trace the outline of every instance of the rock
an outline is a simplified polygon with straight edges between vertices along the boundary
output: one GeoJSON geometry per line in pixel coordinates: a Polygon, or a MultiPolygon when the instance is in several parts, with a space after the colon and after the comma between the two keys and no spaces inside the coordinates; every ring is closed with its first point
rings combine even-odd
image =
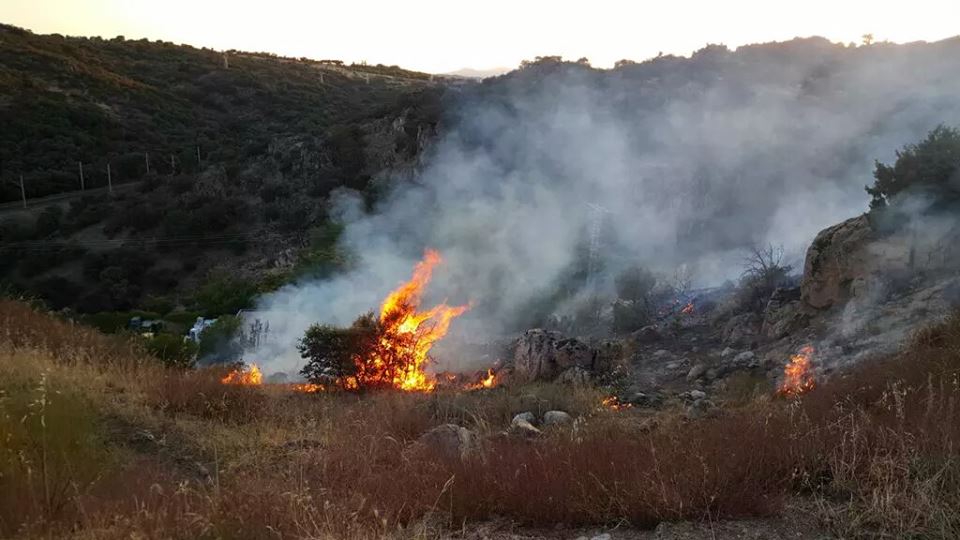
{"type": "Polygon", "coordinates": [[[803,279],[801,285],[801,297],[804,304],[817,309],[825,309],[846,301],[850,296],[850,287],[853,282],[865,279],[870,266],[870,256],[864,248],[877,238],[866,214],[825,229],[818,233],[806,254],[803,279]]]}
{"type": "Polygon", "coordinates": [[[732,360],[733,367],[740,368],[748,367],[754,363],[755,358],[755,354],[751,351],[745,351],[736,355],[732,360]]]}
{"type": "Polygon", "coordinates": [[[697,419],[703,417],[706,412],[713,406],[707,399],[697,399],[688,408],[687,413],[690,418],[697,419]]]}
{"type": "Polygon", "coordinates": [[[691,368],[686,377],[687,381],[691,382],[699,378],[704,375],[707,371],[707,366],[703,364],[697,364],[691,368]]]}
{"type": "Polygon", "coordinates": [[[528,437],[532,437],[540,435],[542,432],[531,423],[523,419],[514,418],[514,422],[511,422],[510,431],[512,433],[528,437]]]}
{"type": "Polygon", "coordinates": [[[659,330],[655,325],[650,325],[642,328],[631,334],[631,339],[639,344],[650,344],[658,342],[662,339],[662,335],[659,330]]]}
{"type": "Polygon", "coordinates": [[[720,359],[725,359],[737,353],[735,350],[729,347],[726,347],[720,354],[720,359]]]}
{"type": "Polygon", "coordinates": [[[519,422],[526,422],[532,424],[536,423],[536,416],[531,412],[527,411],[518,414],[514,416],[511,422],[511,426],[512,425],[519,422]]]}
{"type": "Polygon", "coordinates": [[[572,425],[574,420],[569,414],[563,411],[554,410],[552,411],[547,411],[543,417],[543,424],[545,427],[556,426],[565,426],[572,425]]]}
{"type": "Polygon", "coordinates": [[[731,317],[723,327],[722,332],[723,343],[734,346],[746,346],[755,344],[761,325],[761,320],[755,313],[743,313],[738,315],[731,317]]]}
{"type": "Polygon", "coordinates": [[[473,450],[476,440],[473,432],[455,424],[444,424],[435,427],[421,435],[418,440],[419,444],[428,449],[447,459],[460,459],[466,456],[473,450]]]}
{"type": "Polygon", "coordinates": [[[702,391],[698,390],[690,390],[689,393],[690,398],[695,401],[705,399],[706,397],[706,393],[702,391]]]}
{"type": "Polygon", "coordinates": [[[669,350],[661,349],[654,352],[652,356],[656,360],[663,361],[673,357],[672,353],[669,350]]]}
{"type": "Polygon", "coordinates": [[[709,368],[704,375],[704,378],[708,381],[714,381],[720,376],[720,372],[715,368],[709,368]]]}
{"type": "Polygon", "coordinates": [[[573,367],[578,367],[584,369],[589,369],[593,366],[594,352],[586,343],[575,338],[566,338],[556,341],[554,357],[558,373],[573,367]]]}
{"type": "MultiPolygon", "coordinates": [[[[552,380],[565,371],[571,368],[590,370],[593,366],[596,352],[581,340],[574,338],[564,338],[557,332],[534,329],[524,333],[515,343],[513,363],[513,376],[519,382],[530,382],[538,380],[552,380]]],[[[605,352],[609,354],[615,354],[611,345],[605,352]]]]}
{"type": "Polygon", "coordinates": [[[514,356],[514,376],[521,382],[527,382],[538,380],[552,379],[558,372],[556,368],[556,341],[560,339],[560,333],[538,329],[532,329],[524,333],[516,342],[514,356]]]}
{"type": "Polygon", "coordinates": [[[560,374],[557,379],[558,382],[575,386],[588,386],[591,381],[591,373],[584,369],[579,367],[571,367],[560,374]]]}
{"type": "Polygon", "coordinates": [[[680,368],[681,364],[680,362],[669,362],[671,363],[666,364],[665,368],[668,370],[676,370],[676,369],[680,368]]]}
{"type": "Polygon", "coordinates": [[[802,310],[800,301],[801,295],[801,287],[777,288],[771,296],[764,311],[761,332],[770,339],[780,339],[802,329],[808,324],[809,318],[802,310]]]}

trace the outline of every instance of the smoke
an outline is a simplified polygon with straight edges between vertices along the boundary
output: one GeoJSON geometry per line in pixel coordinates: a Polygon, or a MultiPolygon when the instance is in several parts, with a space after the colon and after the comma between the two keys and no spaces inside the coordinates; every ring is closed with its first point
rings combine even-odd
{"type": "Polygon", "coordinates": [[[262,299],[261,307],[273,330],[273,347],[256,353],[269,371],[296,371],[301,362],[293,345],[311,322],[345,324],[377,306],[386,293],[404,279],[427,246],[438,249],[446,259],[429,287],[430,301],[473,302],[473,310],[453,325],[462,337],[476,341],[514,331],[533,306],[564,310],[558,290],[584,280],[591,252],[597,255],[597,284],[603,290],[620,269],[636,263],[668,275],[684,264],[700,287],[738,277],[744,247],[757,244],[782,245],[797,266],[818,230],[864,211],[874,160],[892,161],[896,147],[917,140],[939,123],[960,123],[960,42],[849,48],[813,39],[741,48],[734,52],[712,45],[688,59],[667,57],[604,72],[573,64],[542,63],[466,89],[452,101],[439,137],[423,157],[420,170],[412,181],[394,181],[373,212],[364,212],[357,198],[343,192],[332,202],[345,229],[341,244],[360,258],[356,270],[331,280],[292,285],[262,299]]]}

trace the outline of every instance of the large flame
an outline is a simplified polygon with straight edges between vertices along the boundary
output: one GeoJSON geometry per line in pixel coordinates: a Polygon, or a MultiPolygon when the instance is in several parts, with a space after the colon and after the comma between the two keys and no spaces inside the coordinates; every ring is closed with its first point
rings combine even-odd
{"type": "Polygon", "coordinates": [[[378,346],[367,358],[357,358],[357,374],[353,386],[390,386],[406,391],[429,391],[434,389],[437,383],[436,378],[424,371],[430,359],[428,355],[433,344],[446,335],[452,320],[466,311],[470,306],[450,306],[444,303],[425,311],[418,311],[424,289],[431,279],[434,268],[443,261],[438,251],[427,249],[423,260],[416,265],[411,279],[390,293],[382,304],[379,319],[381,325],[378,346]]]}
{"type": "Polygon", "coordinates": [[[786,397],[795,397],[803,394],[815,388],[816,382],[812,367],[812,358],[815,351],[812,345],[806,345],[796,354],[791,356],[790,362],[786,366],[784,370],[784,378],[777,391],[777,394],[786,397]]]}
{"type": "Polygon", "coordinates": [[[220,380],[222,384],[229,384],[252,386],[261,385],[263,381],[262,373],[257,365],[252,363],[244,368],[233,370],[220,380]]]}

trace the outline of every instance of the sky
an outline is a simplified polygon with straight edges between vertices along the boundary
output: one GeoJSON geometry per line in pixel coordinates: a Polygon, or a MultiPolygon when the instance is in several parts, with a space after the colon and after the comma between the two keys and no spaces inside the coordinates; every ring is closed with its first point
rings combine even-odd
{"type": "Polygon", "coordinates": [[[466,3],[449,0],[344,0],[336,2],[297,0],[0,0],[0,21],[37,32],[84,36],[147,38],[221,49],[271,52],[287,56],[399,65],[411,69],[439,73],[465,68],[515,68],[522,60],[544,55],[561,55],[569,59],[588,58],[595,67],[609,67],[619,59],[643,60],[661,53],[687,55],[711,42],[731,46],[819,35],[835,41],[859,43],[864,34],[899,43],[920,40],[933,41],[960,34],[960,0],[729,0],[593,1],[493,0],[466,3]]]}

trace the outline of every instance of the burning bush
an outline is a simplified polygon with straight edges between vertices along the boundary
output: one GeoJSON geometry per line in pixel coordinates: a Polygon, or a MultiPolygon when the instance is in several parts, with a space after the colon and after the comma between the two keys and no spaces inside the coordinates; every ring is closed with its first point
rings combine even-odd
{"type": "Polygon", "coordinates": [[[314,324],[307,330],[305,335],[298,345],[302,357],[309,360],[300,373],[312,383],[323,385],[335,384],[339,381],[356,380],[359,369],[355,359],[359,357],[367,357],[375,351],[381,332],[380,325],[372,312],[359,317],[349,328],[339,328],[329,325],[314,324]]]}
{"type": "Polygon", "coordinates": [[[391,387],[406,391],[429,391],[434,389],[437,383],[436,379],[425,371],[432,345],[446,334],[452,320],[466,311],[469,306],[449,306],[443,303],[425,311],[418,311],[423,291],[431,279],[433,270],[442,260],[438,252],[427,249],[423,260],[416,265],[411,279],[390,293],[384,301],[377,319],[372,313],[359,317],[349,329],[339,329],[325,325],[312,325],[299,345],[301,353],[308,362],[301,372],[312,384],[327,385],[332,383],[341,388],[351,390],[365,388],[391,387]]]}

